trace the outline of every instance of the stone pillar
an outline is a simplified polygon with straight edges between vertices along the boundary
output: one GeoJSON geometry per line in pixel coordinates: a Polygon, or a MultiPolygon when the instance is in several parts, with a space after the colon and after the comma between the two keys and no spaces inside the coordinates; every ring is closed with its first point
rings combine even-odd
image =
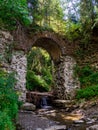
{"type": "Polygon", "coordinates": [[[56,65],[56,75],[55,84],[56,82],[55,90],[54,90],[56,93],[57,98],[67,100],[73,99],[75,97],[76,91],[79,87],[80,89],[80,84],[77,77],[75,77],[74,72],[74,68],[76,64],[76,61],[74,60],[75,59],[69,56],[64,56],[66,57],[62,57],[59,63],[59,64],[56,65]]]}
{"type": "Polygon", "coordinates": [[[14,51],[12,55],[11,70],[12,71],[16,72],[16,76],[17,82],[15,86],[15,90],[16,90],[19,96],[19,100],[25,102],[26,98],[26,76],[27,64],[27,60],[26,56],[23,51],[14,51]]]}

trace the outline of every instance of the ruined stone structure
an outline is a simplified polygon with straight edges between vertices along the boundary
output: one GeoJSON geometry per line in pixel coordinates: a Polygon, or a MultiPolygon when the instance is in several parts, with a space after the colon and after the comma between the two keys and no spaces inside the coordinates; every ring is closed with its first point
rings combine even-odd
{"type": "MultiPolygon", "coordinates": [[[[27,58],[26,56],[33,46],[44,48],[50,55],[52,60],[53,60],[55,68],[56,68],[55,77],[55,85],[53,89],[53,90],[55,93],[55,97],[59,99],[73,99],[75,95],[76,89],[80,87],[80,85],[77,77],[74,76],[74,68],[76,64],[76,61],[72,54],[74,53],[75,46],[73,44],[74,48],[73,49],[72,44],[68,43],[68,41],[64,39],[64,40],[58,35],[54,33],[50,32],[43,32],[35,34],[28,34],[23,32],[25,31],[21,30],[21,32],[19,31],[14,33],[13,35],[14,41],[13,39],[9,39],[12,41],[13,48],[11,52],[11,60],[9,64],[8,62],[8,68],[7,70],[11,71],[15,71],[16,73],[17,85],[16,83],[15,89],[19,92],[19,96],[20,100],[25,101],[26,95],[26,76],[27,62],[27,58]]],[[[1,44],[1,48],[0,49],[3,47],[3,41],[1,41],[0,44],[1,44]]],[[[4,49],[3,49],[4,51],[6,50],[4,49]]]]}
{"type": "Polygon", "coordinates": [[[98,70],[98,46],[96,43],[98,40],[98,38],[93,36],[92,41],[94,42],[87,47],[82,51],[86,52],[87,49],[87,52],[82,59],[81,57],[75,55],[77,50],[79,51],[81,49],[81,45],[77,44],[74,40],[73,44],[72,42],[68,42],[64,37],[64,39],[60,36],[59,35],[52,32],[40,32],[32,34],[32,32],[20,28],[15,31],[12,35],[10,33],[6,31],[0,31],[0,67],[1,67],[9,72],[14,71],[16,72],[16,75],[17,83],[14,90],[18,91],[20,100],[25,101],[26,97],[26,80],[27,62],[27,58],[26,56],[31,49],[32,47],[37,46],[35,47],[40,47],[46,50],[50,55],[56,69],[56,71],[54,75],[55,77],[55,86],[53,87],[54,95],[56,98],[61,99],[73,99],[75,96],[76,91],[80,86],[79,82],[77,77],[74,76],[74,68],[77,63],[81,65],[88,64],[97,68],[98,70]]]}

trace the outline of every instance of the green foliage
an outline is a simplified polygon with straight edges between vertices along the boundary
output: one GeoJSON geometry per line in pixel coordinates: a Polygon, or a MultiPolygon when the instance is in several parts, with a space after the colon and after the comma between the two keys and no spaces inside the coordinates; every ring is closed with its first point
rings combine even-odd
{"type": "Polygon", "coordinates": [[[28,63],[27,78],[27,89],[32,90],[45,91],[49,91],[51,88],[50,87],[52,83],[52,73],[51,75],[52,71],[51,73],[52,70],[51,61],[49,56],[47,52],[46,54],[46,51],[39,48],[33,48],[29,54],[28,55],[28,63]]]}
{"type": "Polygon", "coordinates": [[[79,23],[75,23],[71,21],[67,20],[69,21],[66,21],[65,34],[66,35],[68,39],[72,41],[72,40],[76,40],[80,38],[82,36],[80,35],[81,29],[81,24],[79,23]]]}
{"type": "Polygon", "coordinates": [[[0,110],[0,130],[14,130],[15,128],[10,117],[8,116],[6,112],[1,112],[0,110]]]}
{"type": "Polygon", "coordinates": [[[88,99],[92,98],[96,96],[98,96],[98,85],[94,85],[96,86],[90,86],[83,89],[78,90],[77,93],[76,98],[79,99],[83,98],[88,99]]]}
{"type": "Polygon", "coordinates": [[[37,75],[32,71],[28,71],[27,76],[27,89],[32,90],[45,91],[49,91],[49,89],[48,85],[44,79],[42,79],[44,78],[39,75],[37,75]]]}
{"type": "Polygon", "coordinates": [[[28,0],[29,3],[31,3],[31,8],[29,9],[31,16],[32,14],[33,20],[33,27],[37,25],[39,25],[40,26],[42,30],[47,30],[45,29],[51,30],[55,30],[57,32],[63,29],[62,27],[61,29],[62,23],[64,26],[63,21],[63,15],[64,17],[63,9],[62,9],[60,4],[60,0],[37,0],[37,1],[35,0],[31,1],[33,0],[28,0]]]}
{"type": "Polygon", "coordinates": [[[89,99],[95,96],[98,96],[98,71],[96,71],[96,69],[88,65],[87,65],[83,67],[81,67],[77,66],[75,69],[75,74],[77,74],[79,78],[81,85],[81,89],[78,90],[76,96],[77,99],[86,98],[84,99],[89,99]]]}
{"type": "MultiPolygon", "coordinates": [[[[51,86],[52,80],[52,75],[50,71],[51,71],[51,67],[50,70],[48,67],[48,72],[46,68],[42,68],[43,79],[45,80],[48,86],[49,87],[51,86]]],[[[48,89],[49,89],[49,88],[48,88],[48,89]]]]}
{"type": "Polygon", "coordinates": [[[96,69],[91,67],[89,65],[82,67],[76,66],[75,69],[75,74],[79,75],[78,76],[82,87],[85,87],[95,85],[98,83],[98,71],[96,71],[96,69]]]}
{"type": "Polygon", "coordinates": [[[27,8],[27,4],[26,0],[5,0],[7,1],[3,0],[4,1],[0,0],[0,23],[5,23],[3,24],[7,27],[5,28],[12,29],[16,26],[16,25],[19,21],[20,23],[27,26],[28,25],[31,23],[31,18],[30,20],[29,13],[27,8]]]}
{"type": "Polygon", "coordinates": [[[40,26],[36,24],[32,24],[29,28],[31,29],[32,27],[31,33],[40,32],[45,31],[54,32],[53,28],[49,26],[40,26]]]}
{"type": "Polygon", "coordinates": [[[14,130],[13,119],[15,119],[16,116],[18,111],[18,107],[17,102],[18,104],[18,98],[13,88],[15,84],[15,81],[14,74],[12,73],[9,74],[1,70],[0,71],[0,129],[3,130],[14,130]]]}

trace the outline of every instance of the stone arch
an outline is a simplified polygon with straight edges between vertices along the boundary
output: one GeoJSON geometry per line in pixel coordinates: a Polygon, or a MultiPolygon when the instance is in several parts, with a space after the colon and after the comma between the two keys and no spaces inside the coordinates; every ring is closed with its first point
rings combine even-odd
{"type": "MultiPolygon", "coordinates": [[[[55,94],[54,94],[56,98],[63,99],[70,99],[74,98],[76,89],[79,87],[79,83],[77,78],[73,76],[73,70],[74,66],[76,63],[75,59],[71,56],[70,55],[68,52],[69,47],[67,46],[66,45],[63,39],[58,35],[52,32],[48,32],[47,31],[43,32],[40,32],[32,35],[30,34],[24,34],[24,33],[19,36],[19,33],[18,35],[16,34],[14,38],[16,42],[15,47],[14,49],[18,52],[20,51],[20,53],[16,53],[14,51],[12,62],[12,70],[13,68],[17,70],[18,76],[18,84],[16,88],[18,89],[22,92],[22,96],[21,94],[20,99],[25,100],[25,96],[24,96],[26,91],[25,87],[26,79],[26,66],[27,68],[26,54],[30,51],[33,46],[40,47],[44,48],[50,55],[52,58],[53,59],[56,70],[55,75],[55,85],[54,90],[55,94]],[[18,68],[23,68],[22,72],[20,73],[17,69],[18,68]],[[22,80],[21,73],[24,75],[24,77],[22,80]],[[18,88],[19,84],[21,86],[18,88]],[[16,66],[15,68],[15,64],[17,64],[16,66]],[[20,64],[20,67],[19,66],[20,64]],[[25,82],[22,82],[23,81],[25,82]]],[[[71,51],[73,50],[71,49],[70,49],[71,51]]]]}
{"type": "Polygon", "coordinates": [[[32,46],[33,48],[33,46],[40,47],[46,50],[50,55],[53,61],[55,61],[55,62],[59,60],[61,55],[62,55],[62,51],[60,46],[54,41],[52,39],[46,38],[40,38],[37,40],[36,41],[32,46]]]}
{"type": "Polygon", "coordinates": [[[45,32],[39,32],[35,34],[26,34],[22,33],[22,34],[20,33],[19,35],[19,32],[14,34],[14,38],[16,42],[15,45],[15,49],[18,50],[22,50],[26,52],[30,51],[30,49],[34,46],[38,46],[43,48],[47,50],[51,56],[55,61],[59,60],[60,56],[65,54],[66,52],[66,48],[65,43],[61,37],[57,34],[53,32],[43,31],[45,32]]]}

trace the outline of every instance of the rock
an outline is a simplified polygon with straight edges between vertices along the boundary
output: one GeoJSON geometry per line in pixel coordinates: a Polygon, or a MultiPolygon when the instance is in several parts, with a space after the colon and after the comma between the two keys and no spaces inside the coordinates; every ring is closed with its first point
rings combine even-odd
{"type": "Polygon", "coordinates": [[[37,128],[36,130],[43,130],[41,128],[37,128]]]}
{"type": "Polygon", "coordinates": [[[42,106],[42,109],[52,109],[52,106],[42,106]]]}
{"type": "Polygon", "coordinates": [[[95,122],[97,120],[88,118],[87,117],[86,124],[91,124],[95,122]]]}
{"type": "Polygon", "coordinates": [[[53,126],[52,126],[48,128],[44,129],[47,130],[66,130],[66,125],[55,125],[53,126]]]}
{"type": "Polygon", "coordinates": [[[98,125],[95,125],[91,126],[85,130],[98,130],[98,125]]]}
{"type": "Polygon", "coordinates": [[[32,111],[36,109],[36,106],[34,104],[30,103],[24,103],[21,108],[21,109],[26,110],[32,111]]]}
{"type": "Polygon", "coordinates": [[[81,124],[85,122],[82,120],[75,120],[74,123],[77,124],[81,124]]]}
{"type": "Polygon", "coordinates": [[[62,108],[72,108],[74,103],[74,100],[54,100],[53,102],[54,106],[56,106],[62,108]]]}

